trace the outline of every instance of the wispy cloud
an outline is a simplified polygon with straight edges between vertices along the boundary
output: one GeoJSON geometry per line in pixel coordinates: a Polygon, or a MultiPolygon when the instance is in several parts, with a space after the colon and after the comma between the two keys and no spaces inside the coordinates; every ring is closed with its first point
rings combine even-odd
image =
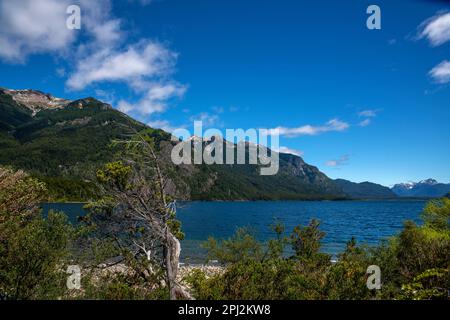
{"type": "Polygon", "coordinates": [[[149,83],[147,91],[145,93],[137,102],[131,103],[125,100],[120,100],[118,103],[118,109],[123,112],[127,113],[132,112],[137,112],[142,115],[150,115],[156,113],[161,113],[167,110],[169,101],[174,98],[181,98],[184,94],[187,88],[177,83],[161,84],[153,83],[149,83]]]}
{"type": "Polygon", "coordinates": [[[124,82],[130,85],[134,89],[139,90],[146,87],[145,80],[169,75],[175,63],[177,55],[160,44],[147,40],[137,44],[128,46],[124,50],[107,48],[87,57],[83,59],[77,64],[75,73],[71,75],[67,82],[67,86],[71,89],[76,90],[80,90],[91,84],[101,82],[124,82]]]}
{"type": "Polygon", "coordinates": [[[372,119],[368,118],[366,119],[365,119],[359,122],[358,125],[362,127],[365,127],[371,124],[371,120],[372,119]]]}
{"type": "Polygon", "coordinates": [[[148,122],[147,121],[147,125],[153,128],[161,129],[169,133],[171,133],[180,127],[176,127],[170,124],[170,122],[166,120],[153,120],[148,122]]]}
{"type": "MultiPolygon", "coordinates": [[[[125,23],[112,15],[112,4],[110,0],[100,0],[96,1],[86,0],[0,0],[0,59],[12,63],[24,63],[30,54],[48,53],[60,57],[67,64],[64,73],[59,72],[60,77],[66,78],[66,87],[70,90],[77,91],[92,87],[96,90],[104,90],[100,85],[114,83],[123,83],[131,90],[133,98],[128,101],[122,100],[118,103],[120,111],[145,115],[165,111],[171,99],[183,97],[188,87],[172,79],[178,55],[164,44],[150,39],[141,39],[133,43],[126,43],[127,32],[123,27],[125,23]],[[68,5],[79,5],[81,9],[81,30],[70,30],[66,27],[67,11],[68,5]]],[[[134,0],[145,6],[151,2],[147,0],[134,0]]]]}
{"type": "Polygon", "coordinates": [[[46,53],[72,60],[80,59],[80,54],[89,54],[89,47],[97,49],[117,43],[124,38],[125,34],[121,29],[122,21],[111,16],[111,0],[99,0],[95,1],[87,0],[0,0],[0,58],[11,63],[24,63],[30,55],[46,53]],[[70,30],[66,24],[68,18],[67,9],[71,5],[77,5],[81,7],[81,30],[70,30]],[[79,42],[81,35],[89,40],[88,44],[79,42]]]}
{"type": "Polygon", "coordinates": [[[429,41],[432,46],[437,46],[441,45],[450,40],[450,12],[446,12],[444,13],[440,13],[428,19],[422,23],[419,27],[419,31],[418,36],[420,39],[425,38],[429,41]]]}
{"type": "Polygon", "coordinates": [[[122,82],[130,87],[140,97],[135,101],[120,100],[117,106],[120,110],[127,113],[133,112],[145,115],[164,112],[168,106],[168,102],[175,98],[182,98],[188,87],[170,79],[177,55],[160,44],[149,40],[144,40],[137,44],[128,46],[124,49],[105,49],[80,61],[76,68],[75,73],[71,75],[67,82],[68,87],[75,90],[79,90],[94,83],[122,82]]]}
{"type": "Polygon", "coordinates": [[[202,112],[202,113],[190,117],[190,121],[192,122],[197,121],[202,121],[203,128],[204,127],[211,127],[218,124],[219,118],[220,117],[216,114],[211,114],[206,112],[202,112]]]}
{"type": "Polygon", "coordinates": [[[366,117],[370,118],[375,117],[377,116],[378,110],[364,110],[360,112],[357,114],[361,117],[366,117]]]}
{"type": "MultiPolygon", "coordinates": [[[[132,90],[134,97],[128,100],[120,100],[117,105],[120,111],[137,115],[146,116],[156,113],[161,113],[167,110],[169,101],[183,97],[187,89],[186,85],[178,83],[173,77],[178,55],[162,43],[148,39],[142,39],[134,43],[124,45],[124,32],[121,28],[122,22],[107,14],[102,24],[93,22],[92,30],[98,30],[93,34],[96,40],[92,43],[86,45],[76,54],[78,63],[66,83],[67,87],[72,90],[80,90],[92,85],[115,83],[122,83],[132,90]]],[[[108,6],[109,2],[103,4],[108,6]]]]}
{"type": "Polygon", "coordinates": [[[76,40],[76,33],[66,27],[66,10],[70,3],[70,0],[24,0],[20,1],[10,0],[2,0],[0,3],[0,58],[12,63],[24,63],[29,55],[37,53],[62,53],[76,40]]]}
{"type": "Polygon", "coordinates": [[[312,136],[317,135],[328,132],[337,131],[343,131],[349,128],[349,124],[338,119],[332,119],[325,124],[320,126],[305,125],[303,126],[293,128],[281,127],[281,126],[270,130],[270,134],[275,134],[277,129],[280,136],[293,137],[303,136],[308,135],[312,136]]]}
{"type": "Polygon", "coordinates": [[[340,158],[327,161],[326,164],[326,166],[334,168],[338,168],[344,165],[347,165],[349,160],[349,155],[344,155],[340,157],[340,158]]]}
{"type": "Polygon", "coordinates": [[[433,68],[429,73],[429,74],[432,78],[432,79],[438,83],[444,84],[450,82],[450,62],[446,60],[445,60],[433,68]]]}
{"type": "Polygon", "coordinates": [[[103,100],[103,101],[108,103],[112,105],[113,103],[114,105],[116,101],[116,97],[115,94],[111,91],[110,90],[96,89],[95,92],[96,96],[103,100]]]}
{"type": "Polygon", "coordinates": [[[379,111],[380,110],[367,109],[369,110],[365,110],[358,112],[358,116],[366,119],[364,119],[358,123],[358,126],[365,127],[371,124],[372,120],[372,119],[376,117],[379,111]]]}
{"type": "Polygon", "coordinates": [[[292,149],[284,146],[279,146],[281,147],[277,150],[273,150],[280,153],[283,153],[290,154],[298,156],[303,156],[304,154],[304,152],[296,149],[292,149]]]}

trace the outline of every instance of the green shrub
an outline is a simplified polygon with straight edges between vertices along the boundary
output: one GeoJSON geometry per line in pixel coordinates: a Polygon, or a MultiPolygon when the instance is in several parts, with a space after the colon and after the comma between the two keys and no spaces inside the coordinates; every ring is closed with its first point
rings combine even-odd
{"type": "Polygon", "coordinates": [[[65,282],[66,278],[65,269],[70,253],[70,241],[74,231],[63,214],[50,212],[46,219],[42,216],[38,204],[45,196],[46,189],[44,184],[30,177],[22,171],[15,171],[0,167],[0,298],[11,299],[51,299],[60,298],[65,294],[66,288],[65,282]]]}
{"type": "Polygon", "coordinates": [[[361,299],[447,299],[450,286],[450,240],[449,231],[450,199],[442,199],[429,202],[422,215],[424,222],[423,226],[418,226],[412,222],[406,222],[400,234],[385,241],[378,247],[362,247],[357,245],[354,239],[348,242],[346,250],[339,255],[337,263],[330,263],[330,256],[320,252],[320,242],[324,235],[319,229],[319,223],[314,220],[307,226],[297,226],[289,237],[283,237],[284,228],[278,224],[274,227],[277,237],[264,244],[260,242],[247,230],[241,228],[231,239],[220,241],[210,238],[206,246],[209,250],[209,258],[216,258],[226,265],[224,273],[208,277],[197,269],[187,279],[193,289],[195,296],[201,299],[361,299]],[[367,267],[375,264],[381,268],[382,289],[373,291],[367,289],[367,267]],[[287,246],[291,246],[292,250],[287,250],[287,246]]]}

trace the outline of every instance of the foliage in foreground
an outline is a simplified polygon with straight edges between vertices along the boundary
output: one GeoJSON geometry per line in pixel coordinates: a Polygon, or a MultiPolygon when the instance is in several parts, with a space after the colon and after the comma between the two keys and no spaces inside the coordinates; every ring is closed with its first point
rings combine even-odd
{"type": "Polygon", "coordinates": [[[21,171],[15,172],[9,169],[0,168],[0,299],[53,299],[61,296],[64,290],[66,276],[64,272],[64,264],[69,255],[69,243],[73,233],[72,227],[68,224],[65,216],[59,213],[50,212],[46,220],[40,213],[37,206],[45,194],[46,189],[44,185],[21,171]]]}
{"type": "Polygon", "coordinates": [[[48,217],[43,217],[39,204],[48,196],[45,185],[23,172],[0,167],[0,300],[47,299],[161,299],[169,298],[167,292],[160,284],[160,271],[153,274],[144,271],[149,264],[143,259],[137,259],[131,255],[129,250],[120,250],[109,240],[98,239],[89,225],[72,226],[63,213],[49,212],[48,217]],[[67,266],[76,264],[82,268],[82,290],[69,290],[66,285],[68,277],[67,266]],[[107,259],[121,255],[127,272],[116,272],[108,270],[107,259]]]}
{"type": "MultiPolygon", "coordinates": [[[[223,273],[210,276],[196,269],[186,279],[197,299],[447,299],[450,286],[450,225],[450,198],[431,201],[424,210],[422,226],[407,221],[401,233],[378,247],[372,248],[358,246],[354,240],[349,241],[346,249],[338,258],[338,262],[332,263],[328,255],[320,252],[320,242],[324,235],[319,228],[319,223],[314,220],[307,226],[299,226],[286,236],[283,225],[277,224],[273,226],[274,238],[267,243],[260,243],[253,234],[245,229],[240,229],[232,239],[221,241],[210,239],[206,245],[209,251],[209,259],[218,259],[227,267],[223,273]],[[366,286],[368,265],[378,265],[382,272],[382,290],[370,291],[366,286]]],[[[71,226],[63,214],[51,213],[44,219],[39,208],[39,203],[48,195],[44,184],[22,172],[0,167],[0,299],[169,299],[169,293],[163,283],[165,275],[163,267],[150,270],[146,256],[117,246],[113,238],[97,239],[87,225],[81,228],[71,226]],[[83,266],[82,291],[69,291],[66,286],[66,267],[73,263],[83,266]],[[122,271],[117,271],[118,264],[107,260],[117,256],[121,256],[122,271]]],[[[114,233],[123,225],[115,225],[118,229],[108,230],[114,233]]],[[[169,227],[179,231],[179,225],[169,227]]]]}
{"type": "Polygon", "coordinates": [[[210,277],[198,270],[191,273],[186,279],[191,285],[198,299],[448,299],[448,291],[450,287],[450,199],[432,200],[424,210],[422,217],[424,224],[419,226],[407,221],[401,233],[378,247],[372,248],[357,245],[354,239],[348,242],[345,252],[340,254],[336,263],[331,263],[331,257],[320,252],[320,241],[324,235],[319,229],[319,224],[314,219],[307,227],[297,226],[289,236],[283,236],[283,226],[275,225],[276,239],[271,240],[266,244],[260,243],[247,229],[239,229],[233,238],[219,242],[212,238],[204,245],[209,251],[209,259],[219,259],[226,267],[225,272],[210,277]],[[371,265],[378,265],[381,269],[382,289],[373,291],[367,288],[367,268],[371,265]]]}

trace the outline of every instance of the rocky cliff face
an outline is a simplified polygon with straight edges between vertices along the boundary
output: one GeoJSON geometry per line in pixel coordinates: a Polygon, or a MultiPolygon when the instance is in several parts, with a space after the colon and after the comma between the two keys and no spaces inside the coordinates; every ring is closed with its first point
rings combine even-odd
{"type": "Polygon", "coordinates": [[[43,110],[50,109],[61,109],[67,106],[71,101],[69,100],[54,97],[50,94],[46,94],[40,91],[28,89],[29,90],[18,90],[0,89],[3,95],[4,94],[11,96],[14,101],[30,110],[33,117],[39,112],[43,110]]]}

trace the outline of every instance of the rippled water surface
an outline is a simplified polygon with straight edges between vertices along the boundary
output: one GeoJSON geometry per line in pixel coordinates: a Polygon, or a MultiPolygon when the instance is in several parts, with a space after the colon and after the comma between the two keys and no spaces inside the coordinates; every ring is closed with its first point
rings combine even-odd
{"type": "MultiPolygon", "coordinates": [[[[269,227],[276,219],[284,223],[287,231],[291,231],[297,224],[306,224],[313,218],[319,219],[321,223],[321,228],[326,234],[323,243],[322,251],[335,255],[343,250],[347,241],[353,236],[360,242],[373,245],[399,232],[405,220],[420,221],[420,214],[425,205],[425,201],[419,200],[398,200],[394,201],[266,201],[244,202],[192,202],[178,203],[178,217],[182,222],[186,238],[182,243],[182,257],[184,261],[198,262],[204,259],[204,252],[199,245],[210,236],[221,238],[227,238],[233,235],[238,227],[251,227],[261,241],[274,236],[269,227]]],[[[51,209],[63,211],[75,222],[76,217],[83,214],[82,204],[44,204],[44,211],[51,209]]]]}

